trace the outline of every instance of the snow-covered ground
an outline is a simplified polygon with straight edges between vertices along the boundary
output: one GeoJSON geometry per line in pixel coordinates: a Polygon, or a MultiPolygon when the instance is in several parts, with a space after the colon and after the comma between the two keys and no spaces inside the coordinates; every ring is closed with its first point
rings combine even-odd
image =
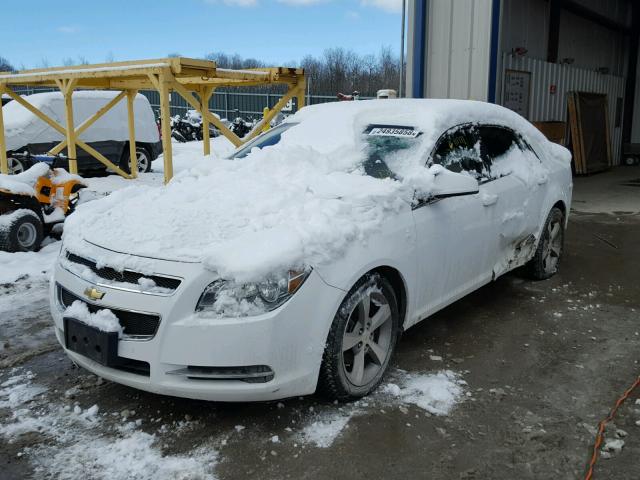
{"type": "MultiPolygon", "coordinates": [[[[221,460],[221,450],[231,441],[260,442],[260,430],[253,431],[251,426],[238,425],[227,429],[215,429],[186,454],[167,454],[162,450],[169,438],[174,440],[195,425],[191,419],[179,422],[147,421],[135,417],[135,412],[119,412],[103,408],[101,398],[92,398],[93,403],[84,405],[74,400],[77,388],[65,392],[51,391],[30,371],[13,369],[4,375],[0,384],[0,409],[7,409],[8,414],[0,427],[0,437],[10,445],[29,436],[39,439],[18,452],[18,457],[27,459],[36,473],[43,478],[78,480],[89,478],[109,480],[132,479],[216,479],[216,464],[221,460]]],[[[446,415],[462,399],[465,382],[452,372],[444,371],[436,374],[411,374],[396,372],[396,383],[385,384],[369,398],[349,404],[324,404],[315,409],[311,407],[293,427],[284,427],[261,441],[268,444],[277,444],[295,453],[310,448],[329,448],[349,430],[352,419],[381,411],[399,409],[407,415],[409,407],[427,414],[446,415]]],[[[288,408],[282,403],[278,403],[278,409],[288,408]]]]}

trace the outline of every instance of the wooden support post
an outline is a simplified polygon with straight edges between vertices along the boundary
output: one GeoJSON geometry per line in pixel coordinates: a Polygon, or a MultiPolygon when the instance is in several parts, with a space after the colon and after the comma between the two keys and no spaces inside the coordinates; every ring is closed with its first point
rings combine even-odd
{"type": "Polygon", "coordinates": [[[165,184],[169,182],[173,176],[172,152],[171,133],[169,100],[171,79],[169,79],[166,73],[160,75],[158,83],[160,99],[160,111],[163,149],[164,167],[164,178],[165,184]]]}
{"type": "MultiPolygon", "coordinates": [[[[8,164],[6,146],[3,117],[2,108],[0,105],[0,173],[4,174],[8,174],[8,164]]],[[[0,98],[4,92],[4,88],[0,85],[0,98]]]]}
{"type": "MultiPolygon", "coordinates": [[[[253,129],[250,133],[243,138],[244,144],[254,138],[262,132],[264,126],[269,124],[271,121],[294,96],[300,94],[297,86],[290,86],[289,89],[280,100],[276,103],[272,109],[265,113],[263,118],[253,129]]],[[[304,90],[301,95],[304,97],[304,90]]]]}
{"type": "Polygon", "coordinates": [[[137,90],[130,90],[132,89],[126,91],[127,97],[128,127],[129,133],[129,138],[130,174],[133,178],[137,178],[138,174],[138,168],[136,144],[135,125],[134,100],[137,94],[137,90]]]}
{"type": "Polygon", "coordinates": [[[204,155],[207,156],[211,154],[210,143],[209,120],[207,115],[204,114],[204,110],[209,111],[209,101],[213,92],[213,87],[206,86],[201,88],[200,92],[201,106],[201,110],[203,135],[204,155]]]}
{"type": "Polygon", "coordinates": [[[298,80],[297,100],[297,111],[305,107],[306,81],[307,80],[303,77],[298,80]]]}
{"type": "MultiPolygon", "coordinates": [[[[262,132],[266,132],[267,131],[271,128],[270,123],[271,122],[265,122],[263,126],[262,127],[262,132]]],[[[268,115],[269,111],[269,107],[264,107],[263,112],[263,119],[268,115]]]]}
{"type": "Polygon", "coordinates": [[[75,129],[73,113],[73,109],[72,96],[74,85],[72,81],[66,80],[59,86],[64,96],[65,110],[66,126],[67,148],[70,173],[74,174],[78,173],[75,129]]]}

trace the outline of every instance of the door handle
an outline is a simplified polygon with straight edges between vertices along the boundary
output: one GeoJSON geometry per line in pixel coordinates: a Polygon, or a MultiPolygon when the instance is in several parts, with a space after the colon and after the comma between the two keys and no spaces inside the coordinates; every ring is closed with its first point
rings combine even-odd
{"type": "Polygon", "coordinates": [[[483,206],[487,207],[496,204],[498,199],[498,196],[494,194],[489,194],[485,193],[481,195],[481,199],[483,206]]]}

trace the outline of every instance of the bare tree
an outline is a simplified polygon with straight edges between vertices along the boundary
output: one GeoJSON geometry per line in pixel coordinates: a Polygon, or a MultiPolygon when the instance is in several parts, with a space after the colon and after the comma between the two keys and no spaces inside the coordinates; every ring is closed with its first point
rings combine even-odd
{"type": "Polygon", "coordinates": [[[11,63],[5,58],[1,56],[0,57],[0,72],[11,72],[15,71],[15,70],[11,63]]]}

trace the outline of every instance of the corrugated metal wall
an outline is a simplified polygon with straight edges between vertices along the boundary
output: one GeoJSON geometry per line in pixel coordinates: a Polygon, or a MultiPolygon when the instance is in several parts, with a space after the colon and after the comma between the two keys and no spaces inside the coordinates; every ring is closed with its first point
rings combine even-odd
{"type": "Polygon", "coordinates": [[[460,0],[442,1],[437,0],[429,2],[427,35],[427,79],[426,96],[430,98],[451,98],[487,100],[490,56],[491,12],[492,0],[460,0]]]}
{"type": "MultiPolygon", "coordinates": [[[[618,164],[620,160],[621,146],[621,126],[615,127],[617,99],[624,97],[624,77],[609,75],[604,75],[594,71],[571,67],[567,65],[554,64],[528,57],[517,57],[505,52],[503,56],[503,79],[505,69],[510,69],[531,72],[530,110],[528,116],[529,121],[566,121],[567,113],[567,91],[577,91],[597,93],[604,93],[608,95],[609,122],[612,147],[613,163],[618,164]],[[556,86],[556,94],[550,93],[551,84],[556,86]]],[[[502,102],[502,94],[499,101],[502,102]]]]}

